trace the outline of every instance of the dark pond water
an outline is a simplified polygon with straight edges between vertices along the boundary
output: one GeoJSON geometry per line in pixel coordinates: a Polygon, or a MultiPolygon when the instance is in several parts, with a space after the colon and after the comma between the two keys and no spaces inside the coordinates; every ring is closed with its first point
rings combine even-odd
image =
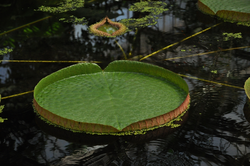
{"type": "Polygon", "coordinates": [[[196,9],[196,0],[166,1],[168,10],[161,16],[156,25],[139,28],[136,34],[134,29],[115,39],[111,38],[96,37],[88,32],[88,26],[99,21],[107,15],[114,21],[130,18],[138,18],[142,15],[136,12],[128,11],[129,6],[135,2],[128,1],[109,1],[93,0],[86,3],[84,8],[60,14],[33,11],[43,5],[52,5],[61,1],[19,0],[5,0],[0,2],[1,21],[0,28],[0,48],[8,48],[14,50],[0,57],[4,60],[91,61],[100,61],[99,65],[103,68],[111,61],[124,58],[122,52],[115,42],[116,39],[127,55],[136,60],[138,55],[148,55],[171,44],[179,41],[202,30],[221,22],[221,24],[185,41],[181,42],[142,61],[157,65],[181,74],[188,85],[190,90],[191,102],[186,123],[172,132],[163,132],[155,133],[146,138],[137,138],[129,139],[122,137],[113,138],[105,137],[91,137],[84,135],[77,135],[55,128],[49,127],[37,119],[32,107],[33,92],[31,92],[40,79],[59,69],[75,63],[14,62],[2,61],[0,67],[0,93],[3,98],[1,102],[5,107],[0,117],[9,119],[0,124],[0,166],[16,165],[35,166],[40,165],[63,166],[79,165],[142,166],[203,166],[218,165],[235,166],[250,165],[250,113],[246,104],[247,100],[243,87],[246,80],[250,75],[250,49],[241,47],[250,46],[250,29],[221,21],[203,14],[196,9]],[[84,16],[89,23],[85,25],[69,23],[58,21],[60,17],[69,17],[73,15],[80,18],[84,16]],[[242,38],[230,38],[227,42],[222,34],[226,32],[231,33],[242,33],[242,38]],[[212,51],[213,53],[190,57],[168,60],[163,59],[197,54],[212,51]],[[28,93],[14,97],[10,96],[24,92],[28,93]],[[222,49],[236,48],[226,51],[222,49]],[[37,20],[38,22],[26,25],[37,20]]]}

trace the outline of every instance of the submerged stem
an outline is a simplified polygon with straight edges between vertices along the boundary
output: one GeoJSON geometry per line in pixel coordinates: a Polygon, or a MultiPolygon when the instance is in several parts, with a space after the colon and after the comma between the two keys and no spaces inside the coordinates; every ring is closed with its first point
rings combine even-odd
{"type": "Polygon", "coordinates": [[[125,60],[127,60],[127,57],[123,49],[117,41],[116,39],[115,41],[116,43],[119,47],[123,53],[125,60]]]}

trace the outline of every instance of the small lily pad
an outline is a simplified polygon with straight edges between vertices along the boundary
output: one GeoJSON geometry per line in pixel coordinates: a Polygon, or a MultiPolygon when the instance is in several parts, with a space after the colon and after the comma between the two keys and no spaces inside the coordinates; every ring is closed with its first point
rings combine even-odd
{"type": "Polygon", "coordinates": [[[104,19],[97,23],[90,26],[89,29],[90,32],[97,36],[114,37],[124,34],[127,30],[127,27],[123,24],[118,22],[114,22],[112,21],[106,16],[104,19]]]}

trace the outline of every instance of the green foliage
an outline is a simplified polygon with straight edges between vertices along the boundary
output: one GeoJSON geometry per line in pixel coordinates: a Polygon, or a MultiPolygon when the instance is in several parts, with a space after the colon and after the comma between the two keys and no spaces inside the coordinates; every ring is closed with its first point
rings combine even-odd
{"type": "Polygon", "coordinates": [[[59,6],[57,7],[50,7],[42,6],[40,7],[36,10],[34,11],[40,11],[54,13],[61,13],[65,12],[72,11],[76,10],[77,8],[84,7],[84,0],[66,0],[63,2],[59,3],[59,6]]]}
{"type": "Polygon", "coordinates": [[[9,46],[13,48],[15,48],[15,39],[14,39],[10,37],[9,37],[3,42],[3,46],[9,46]]]}
{"type": "Polygon", "coordinates": [[[131,12],[132,11],[145,12],[149,12],[153,14],[154,15],[158,15],[165,11],[169,10],[168,9],[164,9],[164,8],[167,4],[160,1],[143,1],[135,3],[134,4],[134,5],[130,7],[131,12]]]}
{"type": "MultiPolygon", "coordinates": [[[[0,116],[0,123],[1,123],[5,122],[3,121],[8,119],[4,118],[1,118],[0,116]]],[[[0,105],[0,112],[1,114],[4,107],[4,105],[0,105]]],[[[1,94],[0,96],[0,102],[1,100],[1,94]]]]}
{"type": "Polygon", "coordinates": [[[156,24],[158,19],[159,19],[159,15],[168,10],[164,8],[168,5],[164,2],[158,1],[152,1],[148,0],[150,1],[143,1],[135,3],[131,6],[129,10],[131,11],[135,11],[144,13],[145,12],[149,13],[150,14],[146,16],[141,18],[136,19],[132,18],[130,19],[125,19],[121,20],[121,23],[125,24],[126,26],[135,27],[145,27],[150,25],[154,25],[156,24]]]}
{"type": "Polygon", "coordinates": [[[26,34],[24,35],[28,37],[32,35],[39,36],[49,36],[53,35],[58,34],[61,32],[62,32],[62,25],[61,23],[57,21],[58,22],[53,22],[50,27],[49,25],[46,30],[45,28],[42,32],[38,27],[37,27],[33,25],[31,26],[29,26],[23,29],[23,32],[26,34]]]}
{"type": "Polygon", "coordinates": [[[217,70],[211,70],[211,73],[217,74],[217,70]]]}
{"type": "Polygon", "coordinates": [[[39,32],[40,31],[39,28],[35,27],[37,26],[32,26],[32,29],[29,27],[24,28],[23,31],[25,33],[30,34],[35,32],[39,32]]]}
{"type": "Polygon", "coordinates": [[[223,33],[223,36],[225,36],[224,39],[224,41],[228,41],[229,39],[236,38],[242,38],[241,32],[237,33],[223,33]]]}
{"type": "Polygon", "coordinates": [[[62,30],[62,26],[60,22],[54,22],[45,33],[45,35],[49,35],[49,36],[53,34],[55,34],[61,31],[59,30],[62,30]]]}
{"type": "Polygon", "coordinates": [[[7,48],[3,48],[5,49],[0,50],[0,55],[3,55],[13,51],[14,50],[7,48]]]}
{"type": "Polygon", "coordinates": [[[62,21],[67,23],[82,24],[84,23],[85,25],[87,23],[85,17],[79,18],[78,18],[73,15],[71,15],[70,18],[66,19],[68,18],[60,18],[59,21],[62,21]]]}
{"type": "Polygon", "coordinates": [[[237,25],[241,25],[250,27],[250,23],[240,22],[238,22],[237,25]]]}
{"type": "MultiPolygon", "coordinates": [[[[41,6],[36,10],[34,11],[40,11],[54,13],[62,13],[70,11],[74,11],[78,8],[84,7],[84,0],[65,0],[64,2],[58,3],[60,4],[56,7],[41,6]]],[[[63,21],[64,22],[77,24],[82,23],[86,24],[87,22],[85,18],[86,17],[78,18],[72,15],[68,18],[60,18],[59,21],[63,21]]]]}

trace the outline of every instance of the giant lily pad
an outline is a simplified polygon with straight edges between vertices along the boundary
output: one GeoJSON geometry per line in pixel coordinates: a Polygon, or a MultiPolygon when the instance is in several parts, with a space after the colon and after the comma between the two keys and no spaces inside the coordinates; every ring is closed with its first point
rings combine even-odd
{"type": "Polygon", "coordinates": [[[203,12],[211,15],[215,15],[225,20],[226,21],[233,22],[237,22],[244,25],[250,25],[250,1],[248,0],[199,0],[197,4],[198,8],[203,12]]]}
{"type": "Polygon", "coordinates": [[[51,74],[40,81],[36,86],[34,92],[34,108],[41,117],[51,123],[57,125],[66,129],[70,129],[74,131],[83,131],[87,133],[121,135],[142,134],[147,131],[168,125],[173,125],[173,121],[180,120],[180,116],[184,114],[188,107],[190,99],[187,84],[180,76],[170,71],[160,67],[140,62],[130,61],[113,61],[103,71],[98,65],[91,63],[82,63],[70,66],[51,74]]]}

